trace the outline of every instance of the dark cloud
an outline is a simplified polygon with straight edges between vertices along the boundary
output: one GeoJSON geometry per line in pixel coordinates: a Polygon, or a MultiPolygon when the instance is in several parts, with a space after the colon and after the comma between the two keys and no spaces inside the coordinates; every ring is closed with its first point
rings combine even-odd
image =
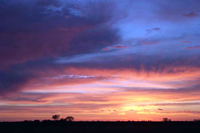
{"type": "Polygon", "coordinates": [[[122,49],[123,48],[127,48],[127,46],[111,46],[111,48],[122,49]]]}
{"type": "Polygon", "coordinates": [[[160,111],[165,111],[163,109],[159,108],[157,109],[160,111]]]}
{"type": "Polygon", "coordinates": [[[146,32],[147,32],[146,35],[150,34],[155,31],[160,31],[162,29],[158,28],[153,28],[151,29],[147,29],[146,32]]]}
{"type": "Polygon", "coordinates": [[[7,92],[14,93],[20,89],[21,89],[27,84],[29,80],[33,78],[33,75],[31,74],[26,73],[26,74],[20,71],[11,70],[8,72],[0,72],[0,96],[2,96],[7,92]]]}
{"type": "Polygon", "coordinates": [[[58,0],[39,0],[36,5],[39,6],[51,6],[60,7],[61,5],[60,1],[58,0]]]}
{"type": "Polygon", "coordinates": [[[158,8],[154,10],[154,12],[157,16],[155,17],[156,21],[158,19],[171,22],[176,22],[180,23],[181,22],[185,22],[185,20],[189,18],[196,17],[198,12],[200,12],[199,7],[200,1],[198,0],[194,0],[190,1],[186,0],[168,0],[167,2],[158,0],[156,0],[156,3],[158,8]]]}
{"type": "Polygon", "coordinates": [[[87,31],[81,32],[75,37],[73,38],[71,44],[73,44],[69,46],[69,50],[72,51],[79,53],[85,53],[87,51],[98,50],[103,48],[104,47],[109,46],[116,42],[117,42],[118,38],[116,36],[112,36],[118,31],[112,30],[108,31],[108,27],[102,26],[104,27],[100,27],[93,29],[88,29],[87,31]],[[74,44],[76,45],[73,45],[74,44]]]}
{"type": "MultiPolygon", "coordinates": [[[[150,55],[146,56],[141,54],[128,54],[119,56],[117,55],[112,55],[112,57],[106,57],[106,59],[103,55],[102,57],[90,58],[84,62],[74,62],[76,63],[70,62],[72,63],[68,62],[65,64],[68,66],[72,66],[78,68],[84,68],[103,69],[113,69],[119,70],[128,69],[132,70],[141,71],[143,70],[148,73],[149,72],[155,72],[164,73],[162,72],[174,74],[172,73],[178,73],[182,72],[187,71],[189,67],[193,67],[196,68],[200,67],[200,63],[195,61],[199,59],[199,55],[195,55],[191,57],[176,57],[176,53],[172,53],[170,57],[166,56],[162,56],[162,54],[154,55],[150,55]],[[185,68],[185,69],[178,68],[180,67],[185,68]]],[[[74,58],[74,60],[78,60],[78,58],[74,58]]]]}
{"type": "Polygon", "coordinates": [[[59,1],[55,0],[48,1],[38,1],[31,3],[25,3],[21,2],[17,3],[13,3],[5,1],[1,1],[0,4],[3,8],[0,8],[0,44],[1,42],[0,51],[0,58],[1,68],[10,65],[24,62],[30,60],[34,60],[42,58],[56,57],[61,56],[67,56],[86,53],[93,52],[100,50],[104,47],[113,45],[119,41],[118,31],[114,29],[109,26],[109,22],[112,17],[112,11],[106,12],[107,8],[112,9],[114,5],[109,4],[105,3],[90,3],[88,7],[72,3],[67,3],[63,7],[59,1]],[[83,15],[75,13],[76,11],[83,15]]]}
{"type": "MultiPolygon", "coordinates": [[[[1,92],[7,92],[20,90],[24,85],[33,80],[37,80],[44,84],[54,85],[59,84],[78,84],[91,83],[97,81],[105,80],[107,79],[111,79],[111,77],[104,77],[100,76],[84,78],[78,77],[80,78],[70,78],[66,76],[73,74],[64,70],[71,68],[82,69],[87,68],[87,69],[110,70],[131,70],[135,71],[156,72],[168,74],[174,74],[183,72],[188,71],[188,68],[192,66],[192,67],[197,68],[200,66],[199,62],[195,61],[199,59],[199,56],[191,58],[191,57],[172,58],[164,57],[153,55],[149,56],[145,56],[137,54],[127,54],[129,55],[118,56],[114,56],[105,58],[103,57],[99,57],[93,58],[88,61],[82,62],[74,62],[76,63],[71,62],[62,64],[56,63],[57,58],[52,58],[32,61],[28,61],[25,63],[13,66],[5,71],[1,71],[0,83],[2,84],[0,88],[1,92]],[[66,77],[58,79],[53,79],[49,80],[50,82],[44,80],[41,78],[47,77],[51,78],[65,73],[66,77]],[[183,66],[186,69],[182,69],[183,66]]],[[[172,90],[177,92],[180,90],[172,90]]]]}
{"type": "Polygon", "coordinates": [[[104,50],[109,51],[111,51],[109,52],[118,50],[123,49],[128,47],[126,46],[122,46],[118,45],[120,46],[116,45],[118,46],[112,46],[104,48],[102,49],[104,50]]]}
{"type": "MultiPolygon", "coordinates": [[[[69,68],[72,66],[65,65],[61,65],[55,64],[53,58],[48,60],[34,61],[30,61],[23,64],[13,66],[5,71],[0,71],[0,96],[5,96],[10,93],[15,93],[23,89],[31,84],[36,84],[37,87],[41,87],[41,88],[45,86],[46,88],[59,85],[73,85],[84,84],[93,83],[97,81],[101,81],[115,78],[113,77],[98,76],[78,75],[74,75],[69,71],[65,71],[65,69],[69,68]]],[[[32,86],[34,89],[34,85],[32,86]]]]}
{"type": "Polygon", "coordinates": [[[183,16],[190,17],[196,17],[197,15],[197,14],[193,12],[189,12],[191,13],[183,14],[183,16]]]}

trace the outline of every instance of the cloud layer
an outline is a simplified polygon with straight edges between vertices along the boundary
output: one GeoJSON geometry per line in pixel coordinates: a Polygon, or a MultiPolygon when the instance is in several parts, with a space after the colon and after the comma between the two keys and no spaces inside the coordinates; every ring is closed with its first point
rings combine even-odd
{"type": "Polygon", "coordinates": [[[115,0],[111,1],[101,0],[88,1],[84,0],[76,1],[50,0],[46,1],[40,0],[32,1],[8,0],[0,0],[0,7],[0,106],[0,120],[11,121],[29,119],[49,119],[54,114],[59,114],[64,117],[67,115],[72,115],[78,120],[110,120],[161,120],[164,116],[169,117],[173,120],[192,120],[199,117],[200,83],[200,61],[199,16],[200,12],[198,0],[190,0],[165,1],[155,0],[150,2],[146,0],[139,1],[131,0],[119,1],[115,0]],[[21,119],[21,113],[25,115],[21,119]]]}

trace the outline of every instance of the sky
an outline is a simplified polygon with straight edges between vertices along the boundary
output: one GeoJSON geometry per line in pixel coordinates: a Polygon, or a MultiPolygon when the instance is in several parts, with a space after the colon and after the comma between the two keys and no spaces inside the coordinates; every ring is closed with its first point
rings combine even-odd
{"type": "Polygon", "coordinates": [[[61,119],[72,115],[76,121],[91,121],[95,120],[108,121],[124,121],[129,120],[140,121],[144,120],[161,121],[163,117],[178,121],[200,119],[200,7],[200,0],[0,0],[0,116],[0,121],[42,120],[47,119],[51,119],[52,115],[59,114],[61,119]]]}

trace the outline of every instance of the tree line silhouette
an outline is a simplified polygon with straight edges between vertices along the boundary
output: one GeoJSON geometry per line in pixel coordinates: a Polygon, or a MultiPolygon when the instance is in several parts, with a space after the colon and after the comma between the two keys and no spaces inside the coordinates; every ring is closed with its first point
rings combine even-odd
{"type": "MultiPolygon", "coordinates": [[[[61,118],[60,121],[66,121],[71,122],[75,119],[74,118],[73,116],[68,116],[65,118],[61,118]]],[[[53,114],[52,119],[57,120],[60,118],[60,115],[54,115],[53,114]]]]}
{"type": "Polygon", "coordinates": [[[200,131],[200,120],[198,119],[193,120],[195,121],[171,121],[171,119],[165,118],[163,118],[162,122],[160,121],[127,121],[74,121],[74,117],[72,116],[68,116],[65,118],[60,118],[60,115],[56,114],[51,116],[52,120],[41,120],[43,121],[38,120],[30,121],[26,120],[22,122],[0,122],[0,133],[14,133],[12,132],[21,133],[39,133],[37,132],[46,133],[64,133],[68,132],[79,133],[81,132],[86,133],[109,133],[113,132],[118,133],[124,132],[129,133],[145,133],[149,132],[158,133],[162,132],[163,133],[192,133],[198,131],[200,131]]]}

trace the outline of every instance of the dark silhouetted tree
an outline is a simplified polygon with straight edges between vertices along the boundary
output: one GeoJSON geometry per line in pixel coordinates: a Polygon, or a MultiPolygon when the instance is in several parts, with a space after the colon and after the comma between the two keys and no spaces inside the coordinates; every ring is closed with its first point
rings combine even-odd
{"type": "Polygon", "coordinates": [[[66,121],[66,120],[62,118],[58,121],[66,121]]]}
{"type": "Polygon", "coordinates": [[[60,115],[54,115],[53,114],[52,119],[57,120],[59,119],[60,115]]]}
{"type": "Polygon", "coordinates": [[[74,119],[74,117],[70,116],[69,116],[64,119],[67,121],[72,122],[74,119]]]}
{"type": "Polygon", "coordinates": [[[171,120],[172,119],[164,118],[163,117],[163,122],[170,122],[171,120]]]}
{"type": "Polygon", "coordinates": [[[168,121],[168,118],[163,118],[163,121],[166,122],[168,121]]]}
{"type": "Polygon", "coordinates": [[[40,120],[34,120],[34,123],[40,123],[40,120]]]}

